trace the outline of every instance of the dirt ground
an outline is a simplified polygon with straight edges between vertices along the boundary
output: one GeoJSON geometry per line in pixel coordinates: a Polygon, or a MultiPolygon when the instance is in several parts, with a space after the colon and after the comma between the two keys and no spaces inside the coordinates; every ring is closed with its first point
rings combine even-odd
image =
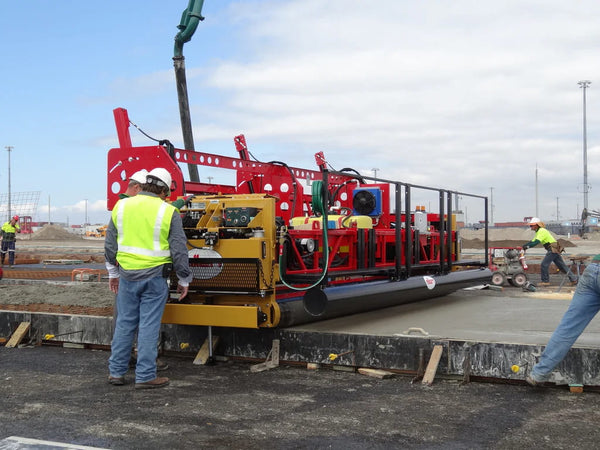
{"type": "MultiPolygon", "coordinates": [[[[327,369],[309,370],[302,366],[285,366],[259,373],[250,372],[248,363],[229,361],[207,366],[195,366],[188,358],[165,356],[170,368],[164,374],[173,380],[167,388],[149,391],[134,391],[130,374],[126,386],[110,386],[106,381],[108,351],[45,346],[0,349],[0,398],[0,449],[14,447],[4,441],[9,435],[115,449],[210,448],[219,449],[385,449],[396,448],[419,449],[503,449],[524,448],[566,449],[596,448],[599,438],[600,394],[587,390],[582,394],[572,394],[565,388],[533,388],[523,385],[476,382],[464,384],[459,381],[437,379],[431,387],[412,382],[410,377],[396,376],[386,379],[377,379],[358,374],[327,369]]],[[[85,305],[103,308],[110,314],[114,298],[105,282],[73,282],[30,280],[25,285],[6,278],[0,282],[0,309],[28,305],[60,306],[85,305]]],[[[102,258],[102,240],[32,240],[17,242],[17,253],[63,259],[102,258]]],[[[593,255],[600,252],[598,241],[575,241],[568,254],[593,255]]],[[[528,259],[540,258],[544,250],[528,250],[528,259]]],[[[491,242],[497,246],[506,241],[499,238],[491,242]]]]}
{"type": "Polygon", "coordinates": [[[30,348],[0,348],[0,398],[0,448],[17,448],[2,445],[7,436],[17,436],[113,449],[322,449],[502,449],[529,448],[552,449],[597,449],[599,436],[600,394],[593,392],[572,395],[566,388],[531,388],[527,386],[438,380],[430,387],[411,382],[412,378],[399,376],[383,379],[328,369],[308,370],[304,367],[284,366],[253,374],[245,362],[219,362],[211,366],[194,366],[189,358],[165,357],[170,367],[164,374],[173,380],[168,387],[149,391],[134,390],[130,374],[125,386],[110,386],[106,379],[107,352],[43,346],[30,348]]]}
{"type": "MultiPolygon", "coordinates": [[[[14,280],[8,280],[6,276],[0,283],[0,306],[5,305],[7,309],[15,309],[17,305],[32,305],[30,309],[53,312],[70,312],[64,307],[73,306],[80,306],[100,309],[92,310],[95,314],[110,315],[115,296],[109,290],[105,279],[99,282],[63,282],[31,281],[26,284],[13,284],[14,280]],[[57,305],[64,309],[46,308],[42,305],[57,305]]],[[[61,228],[49,225],[28,238],[17,239],[17,260],[27,260],[26,265],[17,264],[14,269],[4,267],[5,271],[11,270],[20,270],[28,266],[30,261],[61,260],[81,260],[84,264],[74,265],[33,265],[37,268],[68,270],[84,267],[104,268],[103,239],[85,239],[67,232],[61,228]]],[[[519,246],[531,239],[534,234],[529,230],[518,228],[490,229],[490,246],[501,247],[519,246]]],[[[555,236],[568,248],[564,257],[568,263],[568,255],[581,255],[592,256],[600,252],[600,237],[596,236],[584,240],[578,237],[555,236]]],[[[483,247],[483,230],[462,230],[463,252],[477,254],[483,247]]],[[[535,264],[539,262],[545,253],[544,248],[535,248],[527,251],[527,259],[532,266],[532,273],[535,273],[535,264]]]]}

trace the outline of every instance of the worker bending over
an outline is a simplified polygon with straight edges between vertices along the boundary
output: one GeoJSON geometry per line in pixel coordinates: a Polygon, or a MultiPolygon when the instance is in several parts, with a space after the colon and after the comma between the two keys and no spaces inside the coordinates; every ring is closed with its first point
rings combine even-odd
{"type": "Polygon", "coordinates": [[[4,223],[1,229],[1,233],[0,237],[2,240],[0,251],[1,264],[4,266],[6,254],[8,251],[9,259],[9,266],[11,267],[14,265],[15,255],[16,234],[21,232],[19,224],[19,216],[15,215],[11,220],[4,223]]]}
{"type": "Polygon", "coordinates": [[[535,232],[534,240],[526,243],[522,246],[523,250],[542,244],[547,252],[541,264],[541,281],[538,286],[549,286],[549,268],[552,262],[562,272],[567,274],[572,284],[577,284],[577,278],[568,268],[561,255],[562,249],[556,240],[552,235],[545,227],[543,222],[537,217],[532,217],[529,223],[530,228],[535,232]]]}

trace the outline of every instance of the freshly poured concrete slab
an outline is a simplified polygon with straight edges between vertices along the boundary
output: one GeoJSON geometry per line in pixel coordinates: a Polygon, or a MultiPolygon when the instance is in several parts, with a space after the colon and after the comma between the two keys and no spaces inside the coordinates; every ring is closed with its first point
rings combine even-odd
{"type": "MultiPolygon", "coordinates": [[[[546,298],[540,298],[541,293],[522,294],[512,297],[505,293],[476,292],[463,290],[444,297],[328,320],[289,328],[298,331],[303,331],[369,335],[382,336],[423,335],[418,329],[425,331],[429,338],[451,339],[484,342],[544,345],[560,321],[570,302],[570,295],[566,294],[558,296],[551,294],[546,298]]],[[[578,346],[600,348],[600,318],[595,318],[576,342],[578,346]]]]}

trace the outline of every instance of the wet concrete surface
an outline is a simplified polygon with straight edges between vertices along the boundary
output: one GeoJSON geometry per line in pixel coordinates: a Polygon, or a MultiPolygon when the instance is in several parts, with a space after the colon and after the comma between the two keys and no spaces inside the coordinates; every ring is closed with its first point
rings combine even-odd
{"type": "Polygon", "coordinates": [[[165,357],[171,368],[164,373],[173,380],[168,387],[154,390],[136,391],[131,383],[116,387],[106,383],[108,351],[41,346],[29,348],[0,348],[0,448],[5,437],[16,436],[115,449],[185,449],[189,448],[234,449],[387,449],[392,448],[433,449],[596,448],[599,437],[600,396],[597,392],[571,393],[565,388],[531,388],[522,384],[463,383],[438,379],[429,387],[402,376],[378,379],[356,373],[321,369],[314,371],[298,366],[284,366],[253,374],[248,363],[220,362],[210,366],[194,366],[189,358],[165,357]]]}

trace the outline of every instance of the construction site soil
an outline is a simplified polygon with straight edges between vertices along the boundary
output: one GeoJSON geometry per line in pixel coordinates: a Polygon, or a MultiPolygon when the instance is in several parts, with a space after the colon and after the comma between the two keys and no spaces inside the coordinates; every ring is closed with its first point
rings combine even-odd
{"type": "MultiPolygon", "coordinates": [[[[59,226],[48,225],[29,237],[18,239],[16,265],[12,268],[4,267],[4,280],[0,282],[0,309],[86,314],[107,316],[112,314],[114,295],[109,291],[106,281],[106,271],[104,267],[103,238],[83,238],[68,232],[59,226]],[[92,268],[100,272],[100,279],[92,282],[87,281],[71,282],[73,269],[92,268]]],[[[514,247],[519,246],[533,238],[533,232],[520,228],[507,228],[505,229],[490,229],[489,234],[489,247],[514,247]]],[[[600,252],[600,234],[593,234],[586,239],[556,236],[567,250],[565,257],[568,263],[568,256],[592,256],[600,252]]],[[[482,259],[481,251],[484,241],[484,230],[473,230],[465,229],[460,232],[464,255],[475,255],[482,259]]],[[[535,248],[527,251],[527,259],[530,266],[529,273],[534,274],[539,273],[539,262],[545,253],[544,248],[535,248]]]]}
{"type": "Polygon", "coordinates": [[[594,449],[599,444],[600,394],[593,392],[572,395],[567,388],[532,389],[527,386],[437,379],[431,387],[412,381],[412,377],[401,376],[379,379],[352,372],[327,369],[307,370],[305,366],[284,366],[257,373],[250,371],[250,364],[230,361],[207,366],[194,365],[190,358],[164,357],[170,367],[164,374],[172,379],[169,387],[153,390],[134,390],[130,374],[124,387],[107,384],[107,352],[44,346],[27,348],[0,348],[0,397],[0,449],[50,449],[83,447],[17,446],[4,441],[11,436],[114,449],[336,449],[502,449],[529,448],[552,449],[594,449]]]}
{"type": "MultiPolygon", "coordinates": [[[[351,371],[339,371],[329,367],[308,371],[305,365],[286,365],[259,373],[250,372],[251,363],[238,361],[219,361],[212,365],[194,365],[189,357],[170,355],[163,357],[170,367],[164,374],[172,379],[169,387],[148,391],[134,390],[130,373],[125,386],[110,386],[106,380],[108,351],[59,347],[46,344],[40,346],[28,345],[17,348],[0,347],[0,449],[60,448],[40,445],[17,446],[9,435],[73,444],[64,448],[82,448],[74,445],[119,449],[211,448],[220,449],[383,449],[396,448],[419,449],[503,449],[524,448],[564,449],[596,448],[599,440],[600,395],[591,389],[575,395],[566,387],[532,389],[521,382],[501,383],[471,382],[437,378],[430,387],[398,374],[381,380],[351,371]]],[[[40,239],[35,235],[17,242],[17,254],[40,260],[38,264],[17,264],[13,269],[5,267],[5,277],[0,283],[0,309],[41,310],[56,312],[111,315],[114,298],[104,278],[99,282],[70,282],[73,267],[102,267],[103,241],[67,236],[61,239],[40,239]],[[34,280],[8,276],[32,268],[36,270],[64,271],[65,280],[34,280]],[[72,265],[59,260],[86,260],[84,264],[72,265]],[[44,260],[58,260],[58,268],[44,260]]],[[[567,255],[591,256],[600,252],[600,240],[565,239],[572,243],[567,255]]],[[[513,236],[506,230],[491,230],[490,246],[504,247],[507,242],[523,243],[531,239],[532,233],[513,236]]],[[[481,239],[477,231],[463,239],[464,252],[482,256],[481,249],[464,245],[481,239]]],[[[544,255],[543,249],[528,251],[528,261],[539,261],[544,255]]],[[[508,287],[506,295],[529,295],[520,289],[508,287]]]]}

